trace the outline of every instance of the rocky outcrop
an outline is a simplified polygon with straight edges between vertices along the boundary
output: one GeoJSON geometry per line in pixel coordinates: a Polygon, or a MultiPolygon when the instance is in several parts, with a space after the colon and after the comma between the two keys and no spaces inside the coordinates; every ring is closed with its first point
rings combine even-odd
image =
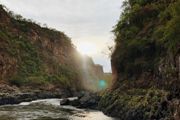
{"type": "Polygon", "coordinates": [[[66,98],[61,101],[60,100],[60,105],[69,105],[74,106],[78,108],[94,109],[98,110],[96,109],[98,109],[98,105],[100,98],[100,96],[96,93],[85,92],[81,92],[75,95],[79,96],[76,98],[78,99],[69,100],[71,99],[66,98]]]}
{"type": "Polygon", "coordinates": [[[22,102],[27,102],[39,99],[53,98],[57,98],[72,97],[73,94],[72,91],[64,89],[59,89],[61,88],[54,90],[49,90],[27,89],[27,88],[22,90],[15,86],[10,86],[6,84],[1,83],[0,86],[0,105],[13,104],[18,104],[22,102]]]}

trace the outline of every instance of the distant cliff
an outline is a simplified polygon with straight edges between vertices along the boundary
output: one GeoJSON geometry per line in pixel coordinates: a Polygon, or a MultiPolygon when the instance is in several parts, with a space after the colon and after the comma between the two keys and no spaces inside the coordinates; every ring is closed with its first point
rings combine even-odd
{"type": "Polygon", "coordinates": [[[99,80],[103,79],[104,78],[104,74],[103,67],[100,65],[94,63],[91,57],[87,56],[83,56],[81,64],[82,64],[82,74],[81,72],[82,76],[83,82],[82,82],[84,87],[89,90],[92,91],[98,91],[100,90],[98,84],[99,80]]]}
{"type": "MultiPolygon", "coordinates": [[[[42,27],[35,23],[30,20],[25,19],[19,15],[16,15],[11,12],[7,10],[0,4],[0,74],[0,83],[7,84],[11,86],[16,85],[14,86],[26,88],[28,87],[38,89],[47,89],[47,90],[59,88],[68,89],[87,89],[83,85],[83,81],[85,81],[83,74],[84,70],[82,65],[84,57],[79,54],[76,49],[72,43],[70,38],[63,33],[53,29],[50,29],[46,27],[42,27]]],[[[86,64],[88,70],[89,68],[88,74],[94,75],[94,70],[102,74],[101,68],[98,67],[93,63],[91,58],[88,59],[92,61],[86,64]]]]}

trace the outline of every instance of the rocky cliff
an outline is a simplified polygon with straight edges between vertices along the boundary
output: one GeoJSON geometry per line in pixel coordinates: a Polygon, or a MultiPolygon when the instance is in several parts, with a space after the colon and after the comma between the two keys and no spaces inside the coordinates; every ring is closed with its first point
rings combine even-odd
{"type": "Polygon", "coordinates": [[[81,72],[83,81],[82,84],[83,82],[83,86],[85,86],[85,88],[91,91],[95,91],[95,92],[100,90],[99,88],[99,84],[98,84],[100,80],[104,78],[104,74],[103,67],[100,65],[94,63],[91,57],[87,56],[83,56],[82,63],[81,61],[82,67],[82,74],[81,72]]]}
{"type": "MultiPolygon", "coordinates": [[[[43,28],[36,24],[30,21],[25,20],[18,15],[15,15],[10,12],[5,11],[1,5],[0,10],[0,44],[1,42],[0,51],[0,69],[1,73],[0,80],[5,82],[19,86],[30,85],[43,86],[47,86],[51,87],[56,86],[67,87],[75,81],[78,85],[78,72],[77,74],[78,57],[79,53],[76,50],[71,42],[70,38],[67,37],[64,33],[54,30],[46,28],[43,28]]],[[[77,86],[74,83],[72,87],[77,86]]]]}
{"type": "Polygon", "coordinates": [[[161,82],[162,83],[166,81],[173,81],[171,80],[177,81],[179,78],[179,58],[180,50],[179,52],[180,47],[179,40],[179,8],[176,8],[179,4],[178,0],[169,0],[161,1],[163,0],[153,1],[132,1],[130,0],[124,3],[124,12],[121,17],[123,17],[116,26],[114,31],[116,38],[116,46],[114,51],[112,55],[112,62],[113,72],[115,76],[117,82],[125,79],[140,80],[140,79],[145,80],[146,78],[147,85],[151,86],[151,82],[161,82]]]}
{"type": "MultiPolygon", "coordinates": [[[[75,90],[80,89],[87,89],[83,85],[83,81],[87,81],[86,80],[83,75],[84,69],[82,64],[85,58],[79,54],[76,49],[72,43],[70,38],[63,33],[59,31],[45,27],[41,27],[41,26],[35,23],[30,20],[25,19],[19,15],[16,15],[12,12],[7,10],[4,6],[0,5],[0,74],[0,84],[7,84],[11,86],[16,86],[23,89],[32,88],[49,90],[58,88],[75,90]]],[[[91,74],[92,78],[95,75],[93,70],[102,71],[98,70],[96,66],[93,62],[91,58],[89,58],[90,62],[86,63],[86,69],[89,69],[88,74],[91,74]]]]}
{"type": "Polygon", "coordinates": [[[116,25],[114,30],[115,38],[115,49],[112,55],[112,59],[113,77],[114,83],[110,91],[108,91],[102,98],[100,104],[100,108],[106,113],[110,115],[119,117],[123,120],[133,120],[168,119],[173,119],[180,118],[179,103],[180,93],[179,95],[180,87],[180,36],[180,10],[179,8],[180,4],[180,0],[125,0],[123,6],[124,10],[117,25],[116,25]]]}

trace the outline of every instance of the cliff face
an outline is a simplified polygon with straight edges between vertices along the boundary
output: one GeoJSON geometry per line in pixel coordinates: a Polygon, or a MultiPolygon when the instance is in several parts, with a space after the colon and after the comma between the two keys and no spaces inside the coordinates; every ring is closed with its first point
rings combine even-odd
{"type": "MultiPolygon", "coordinates": [[[[67,37],[64,33],[51,29],[40,26],[30,20],[26,20],[19,15],[15,15],[11,12],[7,12],[1,5],[0,7],[0,74],[0,83],[12,85],[15,85],[19,87],[30,87],[40,89],[50,89],[61,88],[80,89],[85,88],[81,82],[85,81],[83,74],[83,65],[82,67],[83,57],[77,51],[71,42],[70,38],[67,37]]],[[[89,69],[88,74],[94,75],[90,69],[97,69],[93,61],[91,63],[87,63],[87,69],[89,69]]]]}
{"type": "Polygon", "coordinates": [[[130,120],[137,119],[135,120],[164,119],[174,119],[179,116],[179,104],[175,104],[174,101],[179,101],[180,95],[179,93],[180,89],[180,38],[180,10],[179,8],[180,4],[180,0],[125,0],[123,7],[124,10],[117,25],[116,25],[114,30],[115,38],[115,49],[112,55],[112,63],[113,75],[114,81],[111,90],[106,93],[102,98],[100,103],[100,107],[104,112],[113,116],[119,117],[124,120],[130,120]]]}
{"type": "Polygon", "coordinates": [[[88,56],[84,56],[82,59],[82,63],[81,61],[82,67],[82,73],[81,71],[82,77],[83,82],[82,80],[82,82],[84,87],[89,90],[92,91],[97,91],[102,90],[99,87],[99,81],[103,79],[104,78],[104,74],[103,67],[100,65],[95,64],[92,59],[92,58],[88,56]]]}
{"type": "Polygon", "coordinates": [[[19,15],[16,15],[11,12],[6,12],[9,10],[5,10],[3,6],[0,6],[0,74],[0,83],[18,86],[18,87],[22,88],[26,88],[26,87],[49,90],[58,88],[67,89],[82,89],[93,90],[97,91],[97,87],[98,81],[103,75],[103,70],[102,66],[94,64],[92,58],[85,56],[79,54],[74,46],[71,42],[70,38],[63,33],[55,30],[40,26],[30,20],[26,20],[19,15]]]}
{"type": "MultiPolygon", "coordinates": [[[[146,80],[146,83],[142,84],[142,87],[150,87],[153,85],[170,81],[174,81],[178,82],[180,72],[179,68],[180,60],[179,62],[180,50],[180,45],[179,32],[180,34],[179,25],[179,13],[180,11],[178,7],[179,3],[177,0],[170,0],[160,1],[162,0],[154,1],[132,1],[130,0],[124,4],[124,12],[121,17],[122,18],[116,26],[114,31],[116,38],[115,43],[116,41],[116,46],[114,51],[112,55],[112,64],[113,72],[115,76],[115,80],[117,83],[122,81],[126,79],[131,80],[139,80],[139,82],[143,82],[143,80],[146,80]]],[[[161,87],[167,87],[169,86],[163,85],[161,87]]]]}

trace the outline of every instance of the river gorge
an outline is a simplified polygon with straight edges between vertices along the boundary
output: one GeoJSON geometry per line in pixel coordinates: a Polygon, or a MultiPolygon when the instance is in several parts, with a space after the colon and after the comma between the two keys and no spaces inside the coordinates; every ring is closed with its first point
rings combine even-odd
{"type": "Polygon", "coordinates": [[[23,102],[19,104],[13,105],[6,105],[0,106],[0,116],[1,120],[99,120],[117,120],[114,118],[112,118],[105,115],[102,112],[94,110],[84,109],[80,109],[70,106],[62,106],[61,107],[60,102],[62,99],[40,99],[42,100],[37,100],[29,102],[23,102]]]}

